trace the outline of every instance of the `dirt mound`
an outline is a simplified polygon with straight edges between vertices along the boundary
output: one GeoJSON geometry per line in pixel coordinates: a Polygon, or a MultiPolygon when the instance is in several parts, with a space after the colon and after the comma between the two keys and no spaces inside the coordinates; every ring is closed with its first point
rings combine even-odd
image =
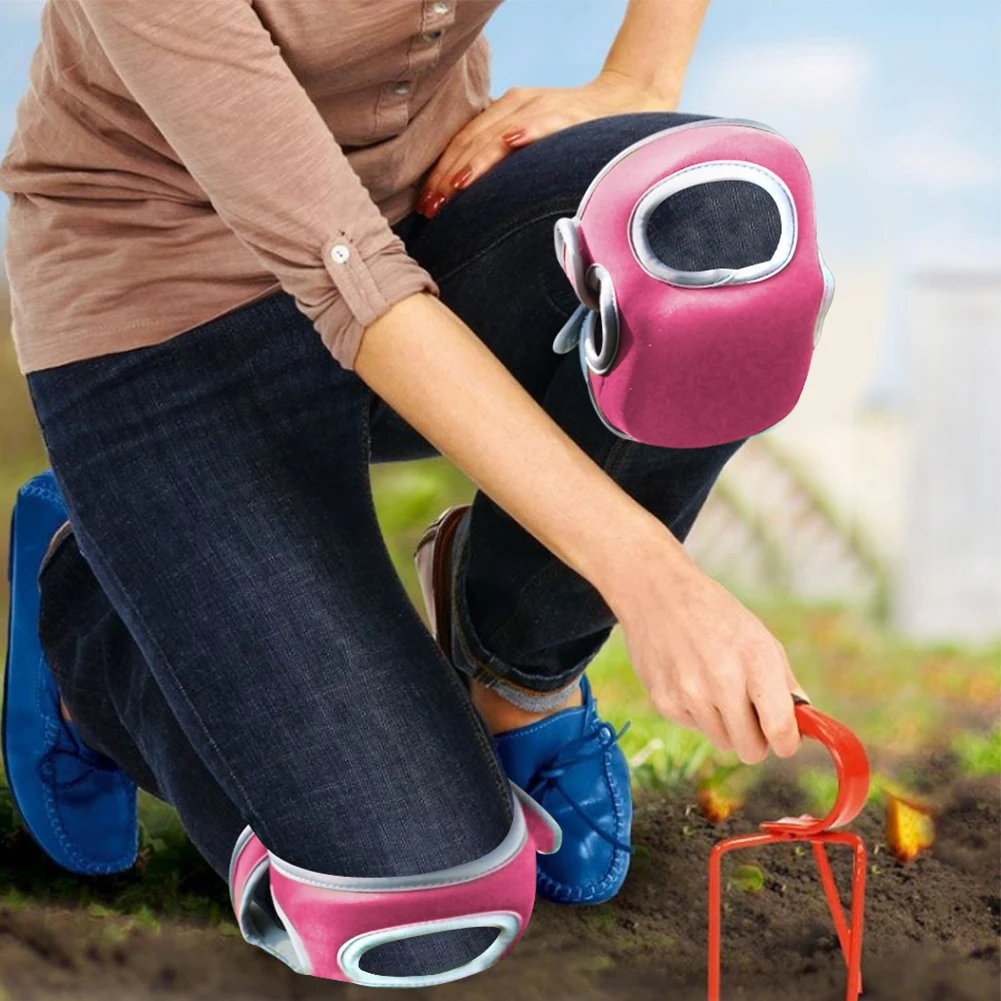
{"type": "MultiPolygon", "coordinates": [[[[774,775],[750,800],[754,807],[722,825],[710,825],[680,798],[669,803],[649,793],[638,797],[634,840],[638,847],[628,882],[614,904],[572,909],[540,903],[527,935],[511,957],[480,976],[419,994],[444,1001],[588,1001],[603,999],[695,1001],[705,998],[706,862],[710,846],[720,837],[750,829],[756,821],[799,811],[793,785],[774,775]]],[[[877,1001],[997,1001],[1001,923],[999,832],[1001,816],[996,782],[958,784],[938,821],[936,847],[910,865],[899,864],[884,850],[881,813],[871,809],[855,825],[871,849],[864,959],[865,998],[877,1001]]],[[[111,917],[98,919],[83,911],[23,907],[0,909],[0,980],[6,1001],[63,998],[109,1001],[140,999],[255,999],[370,998],[368,990],[298,976],[233,936],[231,927],[212,929],[166,921],[156,933],[111,917]]],[[[730,886],[725,897],[724,998],[745,1001],[839,1001],[844,995],[844,965],[811,858],[792,846],[776,846],[740,854],[739,862],[759,865],[765,885],[755,894],[730,886]]],[[[846,850],[833,851],[835,873],[847,893],[850,860],[846,850]]]]}

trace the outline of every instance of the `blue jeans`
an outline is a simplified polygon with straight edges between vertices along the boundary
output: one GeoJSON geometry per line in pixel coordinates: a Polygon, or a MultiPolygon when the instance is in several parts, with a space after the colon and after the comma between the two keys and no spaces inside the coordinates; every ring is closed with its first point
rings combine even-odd
{"type": "MultiPolygon", "coordinates": [[[[336,364],[290,296],[279,292],[158,345],[82,361],[29,375],[31,395],[73,528],[42,572],[42,637],[62,694],[86,741],[119,763],[144,789],[173,804],[195,845],[222,876],[238,833],[247,823],[277,855],[308,869],[356,877],[426,873],[479,858],[500,843],[511,823],[508,791],[491,743],[459,676],[446,662],[399,583],[378,528],[370,490],[369,463],[432,456],[434,449],[356,376],[336,364]]],[[[552,353],[552,338],[578,304],[553,252],[553,223],[574,210],[594,174],[621,148],[690,116],[648,113],[612,117],[569,128],[515,152],[430,220],[412,214],[395,226],[410,252],[437,279],[444,302],[467,322],[534,398],[609,475],[683,539],[723,465],[740,443],[698,450],[661,449],[620,439],[606,430],[592,409],[576,356],[552,353]]],[[[462,529],[459,561],[460,669],[533,706],[564,696],[610,633],[614,619],[600,595],[481,493],[462,529]]],[[[482,929],[394,944],[368,958],[374,972],[418,973],[468,959],[483,948],[482,929]]]]}

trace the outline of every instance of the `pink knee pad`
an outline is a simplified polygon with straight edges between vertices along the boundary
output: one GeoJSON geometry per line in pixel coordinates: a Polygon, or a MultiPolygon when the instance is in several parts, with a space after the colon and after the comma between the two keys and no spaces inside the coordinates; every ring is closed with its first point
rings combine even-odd
{"type": "Polygon", "coordinates": [[[426,875],[385,878],[338,877],[308,871],[287,863],[268,851],[248,826],[239,838],[231,860],[229,881],[232,904],[245,940],[284,961],[296,972],[369,986],[398,987],[424,987],[459,979],[486,969],[512,949],[528,924],[535,898],[537,852],[552,853],[559,849],[561,834],[558,825],[530,796],[513,784],[513,825],[503,842],[489,854],[473,862],[426,875]],[[428,976],[383,976],[364,971],[359,964],[367,951],[381,944],[432,933],[473,927],[496,928],[498,936],[484,953],[459,968],[428,976]],[[270,881],[270,902],[264,894],[264,878],[270,881]]]}
{"type": "MultiPolygon", "coordinates": [[[[615,156],[595,177],[572,218],[559,219],[555,227],[556,254],[582,304],[554,341],[554,350],[563,354],[578,346],[583,374],[597,413],[608,428],[621,437],[653,445],[688,448],[718,445],[754,435],[776,424],[792,410],[803,388],[835,285],[818,249],[812,186],[805,163],[794,145],[766,126],[742,120],[711,119],[688,123],[648,136],[615,156]],[[721,259],[698,271],[681,271],[656,255],[647,232],[653,214],[665,201],[690,188],[718,182],[756,186],[755,199],[768,196],[778,238],[769,260],[736,263],[721,259]]],[[[759,214],[748,221],[762,233],[759,214]]]]}

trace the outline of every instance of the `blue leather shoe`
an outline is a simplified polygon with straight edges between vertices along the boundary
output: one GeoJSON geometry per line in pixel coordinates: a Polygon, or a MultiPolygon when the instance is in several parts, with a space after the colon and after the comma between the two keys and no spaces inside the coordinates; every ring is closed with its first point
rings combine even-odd
{"type": "Polygon", "coordinates": [[[540,895],[554,902],[588,904],[604,902],[619,892],[626,876],[631,852],[630,839],[632,808],[629,768],[618,742],[622,733],[600,719],[586,674],[581,679],[583,705],[560,711],[533,724],[495,735],[496,748],[507,776],[532,796],[556,820],[562,831],[562,846],[556,853],[537,857],[537,887],[540,895]]]}
{"type": "Polygon", "coordinates": [[[62,718],[58,693],[41,647],[38,630],[40,598],[37,577],[49,544],[67,516],[54,476],[48,471],[27,482],[18,493],[12,519],[8,571],[10,602],[2,726],[3,759],[13,800],[34,840],[55,862],[74,872],[87,875],[108,874],[127,870],[135,863],[138,846],[136,786],[112,760],[84,746],[76,727],[62,718]]]}
{"type": "MultiPolygon", "coordinates": [[[[582,705],[560,711],[533,724],[495,735],[495,746],[507,777],[530,795],[556,820],[562,831],[562,845],[557,852],[537,858],[537,886],[540,896],[561,903],[601,903],[619,891],[628,870],[632,813],[629,767],[617,742],[621,734],[599,718],[587,676],[581,677],[582,705]]],[[[448,508],[423,534],[414,557],[430,627],[446,658],[451,660],[451,548],[456,529],[468,506],[448,508]]]]}

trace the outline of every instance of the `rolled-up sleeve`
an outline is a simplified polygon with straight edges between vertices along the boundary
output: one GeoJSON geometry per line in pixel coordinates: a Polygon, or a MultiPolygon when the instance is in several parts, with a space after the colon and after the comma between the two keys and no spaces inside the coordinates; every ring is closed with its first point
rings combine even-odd
{"type": "MultiPolygon", "coordinates": [[[[78,0],[117,74],[210,200],[217,214],[275,277],[313,323],[332,354],[346,368],[352,368],[366,326],[400,300],[418,291],[440,294],[434,279],[409,254],[359,179],[322,117],[296,78],[247,0],[78,0]]],[[[337,17],[336,3],[330,5],[331,17],[337,17]]]]}

